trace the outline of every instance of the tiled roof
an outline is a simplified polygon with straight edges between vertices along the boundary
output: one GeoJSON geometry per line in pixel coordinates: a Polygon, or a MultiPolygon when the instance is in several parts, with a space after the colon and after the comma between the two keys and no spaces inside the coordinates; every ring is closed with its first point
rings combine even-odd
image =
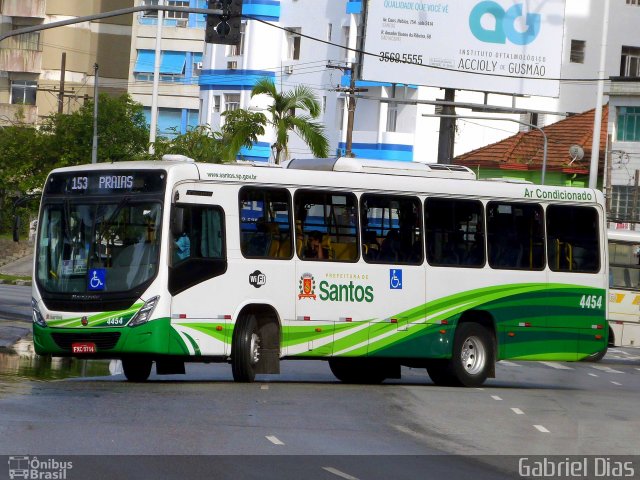
{"type": "MultiPolygon", "coordinates": [[[[548,138],[547,171],[551,170],[583,174],[588,173],[590,164],[595,108],[583,113],[574,115],[542,128],[548,138]],[[572,145],[580,145],[584,151],[584,158],[573,162],[569,150],[572,145]]],[[[535,128],[528,132],[521,132],[502,141],[468,152],[453,159],[453,163],[470,167],[481,167],[498,168],[508,170],[537,170],[541,169],[543,158],[543,137],[540,131],[535,128]]],[[[599,166],[600,172],[604,163],[607,133],[608,105],[603,107],[602,114],[602,125],[600,135],[600,145],[599,166]]]]}

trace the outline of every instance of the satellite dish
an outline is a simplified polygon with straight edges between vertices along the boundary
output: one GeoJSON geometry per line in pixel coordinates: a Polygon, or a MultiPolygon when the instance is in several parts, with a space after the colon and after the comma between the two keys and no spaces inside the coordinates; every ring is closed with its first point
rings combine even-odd
{"type": "Polygon", "coordinates": [[[569,165],[571,165],[574,161],[578,160],[579,161],[583,159],[584,157],[584,151],[582,147],[578,145],[572,145],[569,150],[569,153],[571,157],[571,161],[569,165]]]}

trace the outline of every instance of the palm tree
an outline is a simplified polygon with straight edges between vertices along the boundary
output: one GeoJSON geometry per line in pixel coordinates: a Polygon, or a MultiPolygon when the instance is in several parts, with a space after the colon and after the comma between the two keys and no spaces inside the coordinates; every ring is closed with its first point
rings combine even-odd
{"type": "Polygon", "coordinates": [[[315,95],[309,87],[300,85],[285,93],[278,93],[272,78],[261,78],[254,86],[251,93],[251,97],[263,94],[268,95],[273,101],[267,110],[271,114],[267,121],[274,129],[276,133],[276,140],[273,146],[275,153],[275,163],[279,164],[284,153],[284,159],[288,158],[288,143],[290,130],[296,132],[308,146],[315,157],[327,157],[329,148],[329,141],[325,134],[323,125],[313,120],[319,117],[321,112],[321,106],[315,95]],[[300,110],[305,110],[308,114],[295,114],[300,110]]]}

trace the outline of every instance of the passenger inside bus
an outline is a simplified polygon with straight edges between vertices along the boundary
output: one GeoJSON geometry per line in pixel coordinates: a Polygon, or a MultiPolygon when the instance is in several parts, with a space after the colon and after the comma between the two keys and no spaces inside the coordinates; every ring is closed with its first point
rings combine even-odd
{"type": "Polygon", "coordinates": [[[308,259],[327,259],[327,253],[322,245],[322,233],[318,231],[312,231],[308,233],[307,241],[307,245],[304,251],[303,258],[308,259]]]}

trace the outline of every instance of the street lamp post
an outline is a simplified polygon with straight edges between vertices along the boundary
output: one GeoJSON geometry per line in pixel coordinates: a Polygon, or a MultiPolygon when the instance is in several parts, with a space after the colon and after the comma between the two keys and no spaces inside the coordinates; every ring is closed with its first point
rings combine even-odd
{"type": "Polygon", "coordinates": [[[422,114],[423,117],[453,118],[460,119],[492,120],[499,121],[509,121],[537,129],[542,133],[544,142],[543,147],[543,161],[541,175],[541,184],[545,185],[545,177],[547,161],[548,141],[547,135],[545,133],[542,128],[536,125],[510,118],[477,116],[457,115],[433,114],[422,114]]]}

